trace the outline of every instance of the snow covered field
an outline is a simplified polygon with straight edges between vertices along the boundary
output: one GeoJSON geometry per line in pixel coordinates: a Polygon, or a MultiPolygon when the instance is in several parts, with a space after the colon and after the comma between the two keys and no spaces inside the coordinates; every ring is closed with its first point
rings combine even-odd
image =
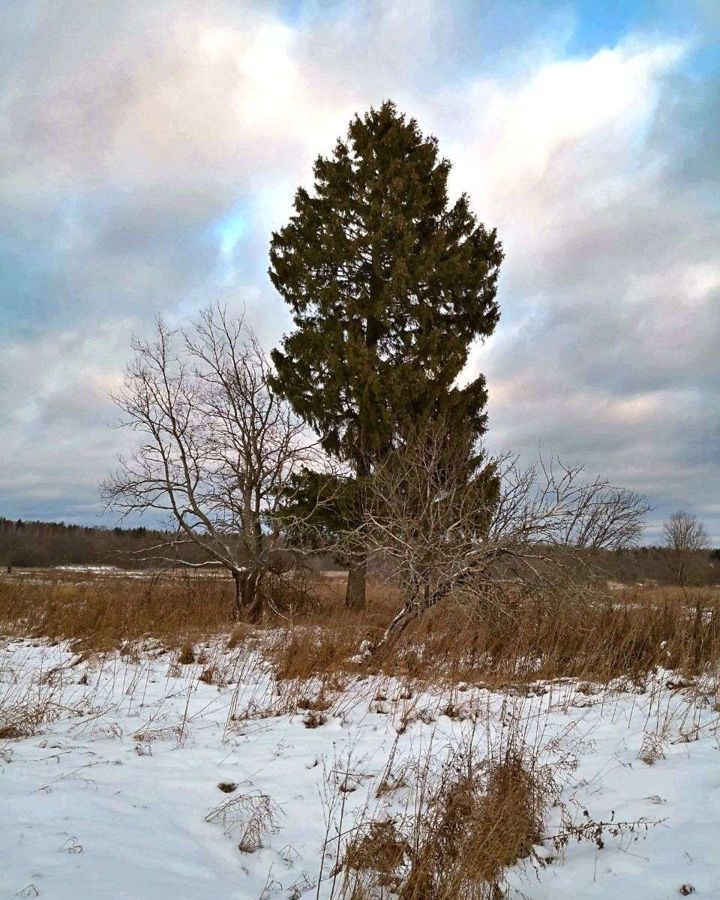
{"type": "MultiPolygon", "coordinates": [[[[14,639],[0,645],[0,796],[0,897],[37,896],[63,900],[135,898],[208,900],[337,896],[340,884],[331,876],[338,853],[336,835],[363,820],[402,810],[412,803],[413,773],[424,760],[438,761],[471,736],[480,750],[498,740],[509,721],[518,722],[546,765],[555,764],[563,780],[561,803],[574,820],[646,822],[650,827],[605,837],[602,850],[593,841],[572,842],[556,860],[551,840],[507,874],[510,898],[673,898],[688,884],[698,897],[720,898],[720,717],[715,689],[689,692],[662,671],[642,685],[622,684],[609,691],[570,681],[506,694],[466,685],[431,692],[385,678],[350,679],[335,694],[323,693],[332,704],[326,711],[297,709],[298,685],[278,686],[256,649],[207,646],[203,661],[179,666],[176,654],[149,647],[136,654],[81,659],[66,646],[14,639]],[[247,830],[254,815],[262,834],[258,839],[247,830]],[[378,792],[378,785],[396,780],[400,788],[378,792]],[[217,785],[236,788],[225,794],[217,785]]],[[[548,835],[561,828],[558,806],[547,814],[548,835]]],[[[319,686],[305,685],[305,696],[317,699],[319,686]]]]}

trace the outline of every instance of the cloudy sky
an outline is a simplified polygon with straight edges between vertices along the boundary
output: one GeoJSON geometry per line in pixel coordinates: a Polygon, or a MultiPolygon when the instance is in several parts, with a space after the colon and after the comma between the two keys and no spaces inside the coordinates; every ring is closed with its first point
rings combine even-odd
{"type": "Polygon", "coordinates": [[[495,335],[471,355],[470,369],[486,372],[490,391],[490,445],[536,455],[539,448],[648,494],[654,507],[648,540],[665,514],[681,506],[699,515],[720,544],[720,0],[578,0],[571,2],[492,0],[289,0],[283,2],[228,0],[16,0],[0,6],[0,516],[112,523],[102,512],[96,487],[128,437],[110,426],[118,417],[107,395],[122,376],[132,334],[148,332],[157,311],[178,322],[216,298],[246,310],[268,348],[289,327],[289,316],[266,276],[269,235],[287,219],[296,185],[309,184],[312,159],[331,148],[353,114],[391,97],[439,139],[442,152],[453,161],[452,191],[468,191],[480,220],[497,227],[507,253],[498,291],[503,317],[495,335]]]}

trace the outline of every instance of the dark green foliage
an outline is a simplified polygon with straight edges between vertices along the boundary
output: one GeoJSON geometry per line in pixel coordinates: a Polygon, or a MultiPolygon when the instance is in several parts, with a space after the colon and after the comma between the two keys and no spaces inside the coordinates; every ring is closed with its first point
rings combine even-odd
{"type": "Polygon", "coordinates": [[[272,237],[270,279],[291,308],[296,328],[273,354],[277,375],[274,386],[317,431],[326,450],[349,462],[359,474],[370,471],[373,460],[392,446],[395,435],[419,420],[443,420],[451,431],[454,423],[469,424],[477,437],[485,430],[487,392],[482,375],[462,389],[452,385],[466,362],[472,340],[491,334],[497,324],[496,281],[503,254],[495,233],[478,224],[464,195],[450,206],[447,195],[448,161],[439,157],[436,139],[422,136],[415,121],[399,114],[391,102],[350,123],[347,142],[339,141],[330,159],[319,157],[314,166],[314,191],[297,190],[294,214],[289,223],[272,237]]]}
{"type": "Polygon", "coordinates": [[[360,526],[362,520],[361,481],[354,477],[320,472],[306,468],[291,477],[288,494],[293,500],[286,505],[277,523],[282,527],[284,515],[293,523],[290,541],[307,548],[320,549],[334,542],[341,532],[360,526]],[[298,526],[297,521],[307,522],[306,527],[298,526]]]}

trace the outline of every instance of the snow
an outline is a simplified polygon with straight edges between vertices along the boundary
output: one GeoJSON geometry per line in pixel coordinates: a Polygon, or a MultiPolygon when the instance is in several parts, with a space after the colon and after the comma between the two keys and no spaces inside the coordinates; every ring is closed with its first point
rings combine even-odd
{"type": "MultiPolygon", "coordinates": [[[[608,837],[602,850],[590,842],[570,843],[562,858],[541,867],[539,860],[556,854],[549,842],[507,875],[511,898],[676,898],[684,882],[693,885],[697,897],[720,897],[720,751],[716,694],[710,685],[692,694],[674,685],[668,672],[659,672],[640,689],[629,682],[604,690],[571,682],[535,685],[530,692],[499,693],[471,685],[419,690],[391,679],[353,679],[338,693],[323,725],[305,727],[306,711],[294,711],[290,687],[278,689],[261,654],[256,649],[208,646],[206,662],[179,667],[174,655],[149,645],[141,653],[81,660],[67,645],[11,639],[0,645],[0,706],[6,722],[38,718],[36,734],[17,740],[0,740],[0,897],[39,896],[62,900],[96,898],[224,900],[228,898],[315,897],[326,830],[334,837],[341,802],[345,804],[342,828],[402,803],[402,790],[374,797],[392,753],[394,761],[441,758],[474,730],[491,743],[511,715],[552,765],[576,757],[577,765],[565,773],[562,801],[579,822],[587,809],[594,820],[659,821],[645,833],[608,837]],[[205,821],[209,813],[231,798],[267,796],[276,815],[276,831],[265,834],[258,852],[241,853],[232,819],[205,821]],[[451,719],[440,713],[449,700],[467,716],[451,719]],[[658,752],[651,766],[638,757],[650,746],[658,752]],[[216,683],[206,684],[198,676],[214,665],[216,683]],[[221,781],[239,785],[230,795],[217,789],[221,781]]],[[[332,860],[325,865],[319,896],[330,897],[332,860]]],[[[550,811],[548,832],[560,826],[556,811],[550,811]]],[[[312,698],[320,688],[317,684],[304,692],[312,698]]]]}

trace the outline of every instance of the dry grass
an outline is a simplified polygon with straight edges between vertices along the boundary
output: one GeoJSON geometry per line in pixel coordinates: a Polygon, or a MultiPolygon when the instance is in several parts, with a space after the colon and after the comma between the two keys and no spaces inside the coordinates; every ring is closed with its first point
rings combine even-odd
{"type": "Polygon", "coordinates": [[[450,769],[435,793],[430,797],[414,849],[408,876],[400,895],[403,900],[445,900],[453,897],[494,896],[505,868],[528,856],[533,846],[542,837],[543,795],[534,772],[519,756],[509,755],[504,759],[489,764],[485,780],[470,768],[458,773],[450,769]]]}
{"type": "Polygon", "coordinates": [[[161,576],[109,577],[105,575],[39,570],[0,578],[0,628],[5,634],[39,636],[57,640],[66,639],[78,641],[91,650],[109,650],[120,646],[123,642],[154,638],[171,647],[181,646],[195,639],[227,630],[232,621],[234,603],[233,586],[229,579],[178,574],[161,576]]]}
{"type": "MultiPolygon", "coordinates": [[[[360,823],[354,828],[344,825],[342,804],[335,837],[326,842],[325,858],[332,858],[332,847],[346,835],[345,847],[329,877],[340,881],[339,895],[347,900],[373,900],[392,897],[401,900],[498,900],[507,895],[507,871],[530,858],[535,866],[544,866],[562,855],[570,843],[589,842],[601,850],[607,839],[636,840],[659,822],[642,818],[630,821],[596,820],[584,807],[579,818],[574,801],[563,799],[564,787],[577,766],[577,755],[584,743],[569,741],[568,736],[548,738],[542,726],[543,714],[531,713],[522,698],[504,708],[499,731],[475,722],[458,745],[438,763],[433,741],[418,760],[402,762],[403,778],[388,790],[397,792],[391,805],[379,801],[374,814],[366,805],[360,823]]],[[[383,796],[394,753],[393,749],[375,798],[383,796]]]]}
{"type": "Polygon", "coordinates": [[[516,736],[484,760],[477,757],[471,740],[452,753],[436,776],[430,770],[429,761],[422,769],[415,791],[415,805],[412,815],[371,821],[357,831],[346,847],[343,859],[343,896],[355,900],[377,896],[387,890],[402,900],[490,900],[502,896],[501,885],[506,869],[530,855],[534,847],[543,837],[545,811],[557,794],[555,782],[516,736]]]}
{"type": "Polygon", "coordinates": [[[568,677],[605,682],[622,675],[639,676],[659,666],[690,675],[720,661],[720,590],[653,588],[571,597],[526,597],[500,609],[474,605],[450,599],[414,623],[385,657],[360,662],[357,655],[363,641],[376,641],[401,604],[397,589],[382,583],[370,584],[366,611],[347,610],[343,605],[344,579],[320,577],[290,585],[282,602],[276,584],[274,606],[260,627],[234,622],[232,583],[226,578],[178,574],[122,578],[72,573],[48,571],[0,578],[0,627],[5,633],[75,640],[91,650],[104,650],[149,638],[182,650],[180,660],[192,661],[192,643],[225,632],[230,648],[259,637],[278,680],[298,680],[367,670],[413,679],[483,682],[495,687],[522,681],[568,677]]]}
{"type": "Polygon", "coordinates": [[[502,609],[485,609],[452,602],[433,610],[406,632],[390,659],[382,662],[384,669],[418,678],[430,669],[442,672],[452,681],[482,681],[494,686],[530,680],[569,677],[606,682],[622,675],[640,676],[658,666],[692,674],[720,660],[720,591],[699,590],[689,593],[658,589],[603,596],[566,598],[530,597],[502,609]]]}
{"type": "Polygon", "coordinates": [[[228,836],[236,837],[238,841],[238,849],[244,853],[253,853],[262,848],[265,838],[279,830],[278,821],[280,810],[267,794],[257,791],[248,791],[226,801],[209,812],[206,817],[206,822],[220,822],[228,836]]]}
{"type": "MultiPolygon", "coordinates": [[[[675,671],[673,685],[687,687],[691,676],[720,662],[720,591],[651,589],[561,598],[521,598],[501,610],[450,600],[415,623],[384,658],[366,660],[357,654],[363,640],[376,640],[400,605],[398,592],[380,583],[370,586],[368,609],[360,613],[343,607],[343,579],[316,577],[307,593],[297,583],[281,597],[277,584],[274,606],[261,626],[234,622],[232,583],[222,578],[189,576],[117,577],[35,573],[0,579],[0,632],[80,641],[87,651],[101,651],[152,638],[173,649],[171,669],[188,666],[188,699],[193,680],[220,686],[235,684],[226,730],[242,729],[248,719],[300,711],[305,728],[321,728],[349,697],[350,673],[401,676],[391,693],[384,678],[366,680],[375,697],[370,708],[390,707],[396,699],[413,700],[417,681],[454,683],[428,721],[444,715],[467,722],[470,731],[483,719],[464,710],[461,681],[500,686],[568,676],[587,682],[587,693],[619,676],[641,677],[656,666],[675,671]],[[266,678],[268,665],[276,680],[266,678]]],[[[488,730],[485,753],[478,759],[471,740],[431,771],[432,753],[425,770],[396,759],[397,739],[371,795],[384,815],[367,816],[356,829],[343,829],[341,812],[337,841],[322,857],[334,863],[333,877],[344,897],[356,900],[393,895],[401,900],[496,900],[501,894],[506,871],[544,842],[561,851],[570,840],[591,840],[600,848],[604,837],[645,827],[645,823],[596,822],[586,813],[579,824],[563,813],[561,831],[546,835],[546,812],[559,798],[558,776],[564,763],[554,758],[553,769],[539,763],[543,726],[512,712],[538,685],[508,692],[508,713],[500,716],[504,736],[499,744],[488,730]]],[[[276,829],[281,811],[267,794],[223,782],[217,788],[230,796],[208,814],[208,821],[221,823],[243,853],[255,853],[276,829]]],[[[32,695],[11,689],[0,701],[0,741],[34,735],[58,715],[59,699],[53,684],[60,676],[78,683],[73,661],[62,674],[48,669],[31,684],[32,695]]],[[[690,701],[674,723],[667,707],[656,704],[657,722],[650,722],[638,758],[649,766],[661,759],[672,728],[691,741],[699,728],[690,701]]],[[[154,740],[185,740],[189,719],[179,724],[145,724],[132,735],[148,751],[154,740]]],[[[349,763],[338,772],[338,797],[355,788],[349,763]]],[[[398,737],[411,717],[422,718],[424,711],[410,703],[397,724],[398,737]]],[[[670,685],[665,675],[654,680],[664,689],[670,685]]]]}
{"type": "Polygon", "coordinates": [[[407,679],[482,682],[493,688],[540,679],[571,677],[604,683],[621,676],[639,677],[659,666],[692,675],[720,661],[720,592],[703,589],[687,592],[661,588],[559,600],[548,597],[526,598],[509,607],[485,609],[451,600],[436,608],[410,626],[389,654],[358,664],[357,655],[363,640],[375,640],[399,603],[396,596],[372,603],[364,617],[329,604],[281,631],[267,649],[278,679],[305,678],[324,673],[374,670],[407,679]]]}

